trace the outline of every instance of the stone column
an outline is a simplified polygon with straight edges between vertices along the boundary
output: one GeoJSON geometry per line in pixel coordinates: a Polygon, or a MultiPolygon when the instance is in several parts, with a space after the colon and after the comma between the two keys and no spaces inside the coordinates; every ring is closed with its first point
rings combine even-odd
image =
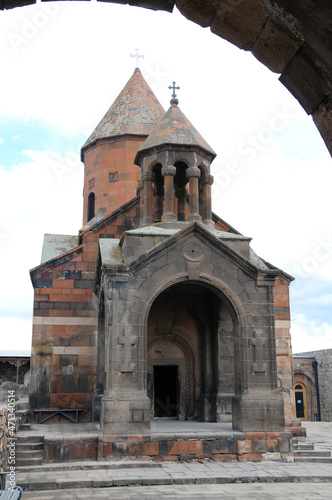
{"type": "Polygon", "coordinates": [[[107,300],[105,310],[107,330],[105,348],[105,362],[107,373],[106,391],[102,399],[102,405],[101,428],[104,435],[129,434],[143,434],[150,432],[150,402],[146,392],[146,354],[145,339],[140,335],[141,329],[139,328],[141,315],[136,315],[138,323],[133,324],[128,318],[129,311],[132,305],[132,294],[135,287],[131,288],[132,283],[127,275],[119,273],[107,276],[107,290],[106,294],[107,300]]]}
{"type": "Polygon", "coordinates": [[[141,179],[138,183],[137,190],[137,195],[141,196],[140,197],[140,219],[142,219],[143,215],[143,203],[144,199],[143,184],[142,180],[141,179]]]}
{"type": "Polygon", "coordinates": [[[141,216],[141,225],[148,225],[154,223],[153,212],[153,187],[154,173],[149,171],[142,173],[143,191],[143,212],[141,216]]]}
{"type": "Polygon", "coordinates": [[[200,182],[203,187],[203,192],[202,209],[201,216],[202,214],[203,223],[210,227],[214,228],[214,224],[212,220],[211,194],[211,186],[213,183],[213,175],[201,175],[200,182]]]}
{"type": "Polygon", "coordinates": [[[274,271],[270,273],[262,274],[256,278],[256,291],[246,290],[251,299],[246,303],[247,314],[245,324],[239,332],[238,339],[234,346],[235,360],[235,395],[233,399],[232,417],[233,428],[245,432],[258,431],[271,431],[280,432],[284,430],[284,403],[278,388],[275,333],[273,288],[274,282],[274,271]]]}
{"type": "Polygon", "coordinates": [[[156,221],[160,221],[162,217],[163,211],[163,197],[164,191],[163,186],[158,185],[160,186],[156,186],[153,188],[154,204],[154,220],[156,221]]]}
{"type": "Polygon", "coordinates": [[[176,216],[174,212],[174,177],[176,173],[176,167],[172,166],[173,165],[169,165],[162,168],[161,172],[164,178],[164,212],[161,220],[164,222],[177,220],[176,216]]]}
{"type": "Polygon", "coordinates": [[[176,195],[178,199],[178,220],[181,221],[185,221],[186,219],[186,199],[187,189],[184,187],[180,188],[177,188],[176,193],[176,195]]]}
{"type": "Polygon", "coordinates": [[[201,172],[198,167],[190,167],[186,169],[186,175],[189,180],[189,209],[190,213],[187,220],[190,221],[201,221],[202,219],[199,213],[199,183],[198,183],[201,172]]]}

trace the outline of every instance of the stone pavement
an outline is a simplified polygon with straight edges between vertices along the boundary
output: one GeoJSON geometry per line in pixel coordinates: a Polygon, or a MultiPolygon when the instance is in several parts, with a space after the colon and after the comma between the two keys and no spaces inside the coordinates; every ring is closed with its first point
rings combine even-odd
{"type": "Polygon", "coordinates": [[[327,451],[331,451],[332,455],[332,422],[303,422],[303,426],[307,429],[307,436],[304,441],[309,444],[313,444],[317,450],[327,451]]]}
{"type": "MultiPolygon", "coordinates": [[[[52,500],[61,497],[62,500],[84,498],[138,499],[165,498],[243,498],[264,499],[273,498],[332,499],[332,464],[328,463],[234,462],[217,462],[209,461],[145,463],[127,461],[125,462],[87,462],[59,464],[50,464],[40,467],[31,468],[26,472],[18,472],[18,484],[25,488],[24,498],[47,500],[52,500]]],[[[332,423],[313,422],[306,424],[308,435],[307,442],[313,442],[318,449],[332,450],[332,423]]]]}
{"type": "Polygon", "coordinates": [[[44,500],[85,500],[93,498],[96,500],[154,500],[207,499],[212,500],[216,499],[273,500],[280,500],[281,498],[285,500],[331,500],[332,496],[332,483],[250,483],[248,484],[226,484],[151,486],[92,489],[91,488],[43,492],[24,492],[23,499],[44,500]]]}
{"type": "Polygon", "coordinates": [[[144,467],[124,468],[112,468],[113,463],[82,463],[76,463],[74,467],[55,470],[50,470],[38,468],[35,472],[19,472],[18,477],[18,483],[23,489],[36,490],[83,488],[117,487],[134,485],[142,486],[153,485],[192,484],[207,484],[220,483],[229,484],[237,482],[243,482],[247,483],[254,482],[301,482],[310,480],[314,482],[332,482],[332,464],[278,463],[268,462],[260,463],[246,462],[208,462],[204,463],[194,462],[183,463],[165,462],[161,464],[148,464],[144,467]]]}

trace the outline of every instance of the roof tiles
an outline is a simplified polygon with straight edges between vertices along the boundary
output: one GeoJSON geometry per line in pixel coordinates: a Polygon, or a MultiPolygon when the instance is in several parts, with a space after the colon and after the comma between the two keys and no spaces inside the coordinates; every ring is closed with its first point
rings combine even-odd
{"type": "Polygon", "coordinates": [[[132,76],[98,125],[83,146],[82,150],[92,145],[97,141],[115,136],[128,135],[149,135],[163,116],[165,112],[163,108],[137,67],[132,76]]]}
{"type": "Polygon", "coordinates": [[[199,147],[215,157],[217,155],[182,112],[177,105],[177,100],[172,100],[171,103],[172,104],[168,110],[146,140],[138,150],[138,155],[144,151],[167,144],[178,145],[198,146],[199,147]]]}

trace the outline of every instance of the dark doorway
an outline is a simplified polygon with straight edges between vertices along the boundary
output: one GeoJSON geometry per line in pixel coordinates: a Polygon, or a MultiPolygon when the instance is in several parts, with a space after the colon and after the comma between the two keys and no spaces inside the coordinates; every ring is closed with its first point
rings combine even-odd
{"type": "Polygon", "coordinates": [[[172,366],[154,366],[154,417],[161,418],[177,418],[178,414],[178,366],[170,365],[172,366]]]}
{"type": "Polygon", "coordinates": [[[297,418],[302,419],[306,418],[305,417],[305,407],[304,394],[304,390],[303,388],[299,383],[295,388],[296,409],[296,414],[297,418]]]}

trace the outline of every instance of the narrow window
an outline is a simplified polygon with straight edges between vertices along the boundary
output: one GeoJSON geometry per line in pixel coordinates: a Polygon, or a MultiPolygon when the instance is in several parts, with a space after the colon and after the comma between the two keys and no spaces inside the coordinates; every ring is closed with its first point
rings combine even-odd
{"type": "Polygon", "coordinates": [[[92,191],[89,195],[88,200],[88,221],[90,221],[95,215],[95,195],[92,191]]]}

